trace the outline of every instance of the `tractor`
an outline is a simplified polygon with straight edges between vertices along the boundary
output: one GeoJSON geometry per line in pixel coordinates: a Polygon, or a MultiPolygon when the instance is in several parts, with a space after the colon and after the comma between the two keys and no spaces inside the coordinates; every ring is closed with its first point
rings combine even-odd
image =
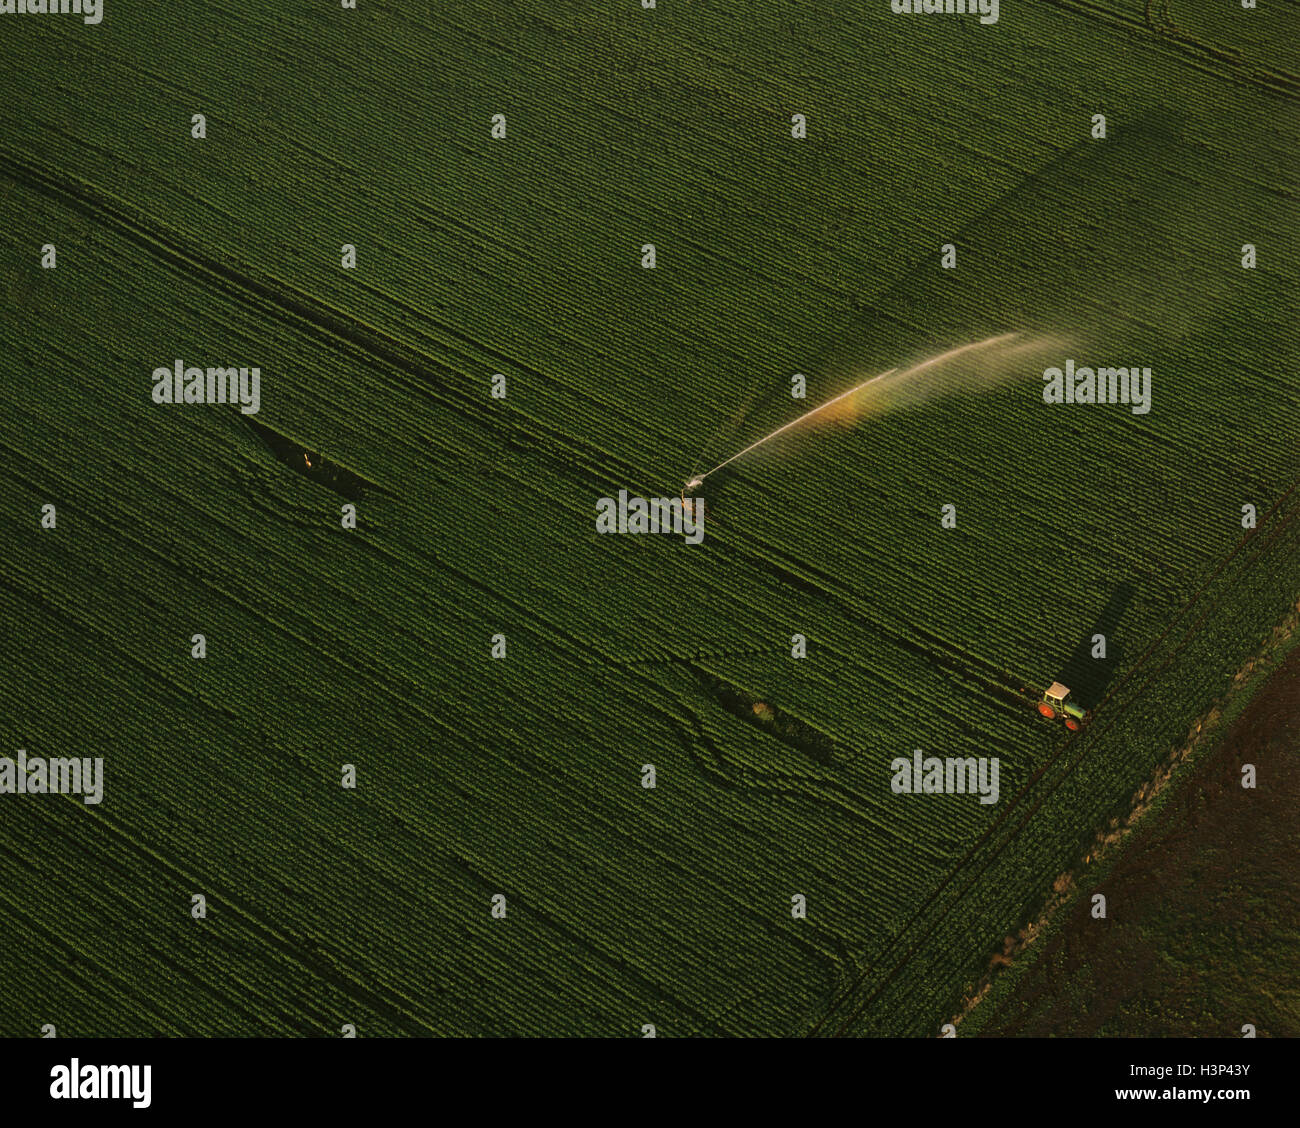
{"type": "Polygon", "coordinates": [[[1042,699],[1037,706],[1038,712],[1044,717],[1050,720],[1063,719],[1066,728],[1072,732],[1077,732],[1090,718],[1090,714],[1069,699],[1070,689],[1058,682],[1054,682],[1044,693],[1042,699]]]}

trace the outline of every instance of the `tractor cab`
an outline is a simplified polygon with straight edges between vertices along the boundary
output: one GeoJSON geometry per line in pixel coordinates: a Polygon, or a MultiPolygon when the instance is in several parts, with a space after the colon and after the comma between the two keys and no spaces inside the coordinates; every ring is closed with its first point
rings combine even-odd
{"type": "Polygon", "coordinates": [[[1040,714],[1050,720],[1063,719],[1067,730],[1078,731],[1087,719],[1086,712],[1070,699],[1070,690],[1060,682],[1053,682],[1049,688],[1044,691],[1043,698],[1037,707],[1040,714]]]}

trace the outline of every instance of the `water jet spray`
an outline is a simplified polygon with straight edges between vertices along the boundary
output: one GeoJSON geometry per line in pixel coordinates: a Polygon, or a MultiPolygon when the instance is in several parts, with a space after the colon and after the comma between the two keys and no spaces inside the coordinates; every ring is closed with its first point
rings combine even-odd
{"type": "Polygon", "coordinates": [[[894,368],[863,381],[769,433],[704,473],[692,477],[684,484],[682,492],[684,498],[686,491],[699,488],[707,477],[801,424],[812,420],[829,409],[873,385],[892,377],[894,383],[972,351],[1006,344],[1020,335],[1012,332],[954,348],[902,370],[894,368]]]}

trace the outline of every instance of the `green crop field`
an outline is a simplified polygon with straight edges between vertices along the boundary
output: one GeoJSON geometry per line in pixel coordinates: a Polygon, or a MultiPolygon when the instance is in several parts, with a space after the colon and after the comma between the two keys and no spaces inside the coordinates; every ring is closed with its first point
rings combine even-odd
{"type": "Polygon", "coordinates": [[[0,523],[0,757],[103,757],[103,797],[0,795],[0,935],[26,968],[0,985],[0,1035],[324,1035],[519,1035],[658,1036],[937,1035],[985,973],[991,956],[1227,687],[1300,595],[1300,44],[1297,0],[1246,9],[1204,0],[1002,0],[1000,20],[893,15],[887,2],[735,5],[716,0],[569,3],[170,5],[104,1],[104,20],[0,15],[0,523]],[[708,478],[705,539],[597,533],[596,500],[622,491],[660,497],[859,379],[1011,331],[1084,364],[1150,367],[1151,406],[1045,404],[1040,362],[990,390],[788,435],[708,478]],[[152,371],[183,364],[260,368],[260,409],[154,403],[152,371]],[[895,794],[890,763],[913,754],[999,758],[1000,797],[895,794]],[[1031,695],[1060,677],[1096,715],[1078,735],[1039,719],[1031,695]]]}

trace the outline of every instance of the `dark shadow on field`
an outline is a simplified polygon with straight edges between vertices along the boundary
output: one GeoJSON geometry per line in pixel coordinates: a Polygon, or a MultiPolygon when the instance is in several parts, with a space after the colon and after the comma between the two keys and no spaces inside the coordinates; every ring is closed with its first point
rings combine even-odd
{"type": "Polygon", "coordinates": [[[1120,622],[1132,599],[1135,590],[1132,584],[1126,581],[1116,586],[1095,623],[1084,635],[1057,678],[1071,690],[1071,696],[1086,710],[1095,709],[1122,664],[1126,651],[1124,640],[1116,635],[1120,622]],[[1094,636],[1103,634],[1105,641],[1105,658],[1093,658],[1094,636]]]}
{"type": "Polygon", "coordinates": [[[275,458],[281,464],[350,501],[357,502],[369,489],[379,489],[375,484],[325,458],[319,451],[312,451],[271,428],[241,413],[239,417],[275,458]]]}
{"type": "MultiPolygon", "coordinates": [[[[1110,365],[1150,364],[1153,353],[1177,342],[1203,324],[1250,279],[1240,267],[1236,215],[1244,211],[1198,138],[1184,136],[1185,115],[1173,109],[1153,108],[1132,119],[1111,115],[1106,140],[1084,139],[1031,174],[965,224],[926,248],[909,272],[878,293],[852,295],[847,313],[826,325],[827,349],[807,366],[809,400],[792,402],[787,384],[779,382],[739,410],[722,435],[710,442],[704,468],[877,372],[907,366],[959,345],[1010,332],[1047,339],[1058,364],[1068,355],[1110,365]],[[957,269],[940,268],[940,245],[956,245],[957,269]]],[[[1043,365],[1026,356],[1015,379],[1040,382],[1043,365]]],[[[978,365],[979,352],[954,363],[978,365]]]]}
{"type": "Polygon", "coordinates": [[[838,760],[836,744],[826,735],[776,707],[753,696],[724,680],[696,669],[695,674],[704,692],[730,714],[750,726],[758,729],[794,748],[822,767],[835,767],[838,760]]]}

